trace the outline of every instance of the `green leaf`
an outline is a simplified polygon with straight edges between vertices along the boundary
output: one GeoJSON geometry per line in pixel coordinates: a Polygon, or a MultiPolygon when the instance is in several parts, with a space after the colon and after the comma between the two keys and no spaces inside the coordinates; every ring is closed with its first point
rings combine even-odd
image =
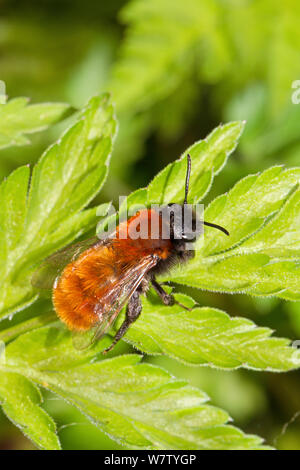
{"type": "MultiPolygon", "coordinates": [[[[164,306],[152,292],[143,302],[142,316],[130,327],[126,337],[135,347],[149,354],[164,354],[191,365],[206,365],[230,369],[239,367],[243,367],[260,370],[284,371],[300,367],[300,352],[290,345],[289,339],[270,337],[272,333],[271,329],[258,327],[248,319],[237,317],[232,318],[223,311],[207,307],[196,307],[194,302],[191,298],[181,294],[174,295],[178,301],[189,307],[194,307],[191,311],[184,310],[180,305],[164,306]]],[[[121,316],[117,321],[116,329],[120,326],[123,319],[121,316]]]]}
{"type": "Polygon", "coordinates": [[[47,103],[28,105],[28,98],[15,98],[4,104],[0,104],[0,149],[6,147],[15,145],[19,146],[28,144],[30,142],[26,135],[46,129],[50,125],[64,119],[74,112],[74,109],[67,104],[61,103],[47,103]]]}
{"type": "Polygon", "coordinates": [[[0,376],[0,399],[3,411],[12,422],[41,449],[56,450],[60,449],[60,445],[58,437],[56,433],[56,427],[54,422],[50,416],[39,406],[42,402],[42,396],[38,387],[22,375],[12,372],[1,371],[0,376]]]}
{"type": "MultiPolygon", "coordinates": [[[[70,343],[70,334],[54,328],[43,328],[21,336],[6,348],[6,361],[3,368],[16,374],[22,373],[29,379],[56,393],[74,405],[113,438],[133,448],[164,449],[245,449],[262,448],[260,438],[250,435],[246,435],[236,428],[226,424],[229,418],[226,412],[207,404],[207,396],[202,392],[173,377],[161,368],[140,363],[141,357],[137,355],[126,355],[116,358],[88,364],[79,364],[80,353],[75,352],[76,360],[73,356],[74,350],[70,343]]],[[[87,360],[86,352],[82,352],[82,359],[87,360]]],[[[102,340],[102,347],[108,342],[102,340]]]]}
{"type": "MultiPolygon", "coordinates": [[[[140,205],[150,207],[151,204],[167,204],[171,202],[182,203],[184,198],[185,183],[187,164],[187,154],[190,154],[192,162],[192,169],[189,188],[189,202],[198,202],[205,197],[211,186],[215,175],[219,173],[227,163],[227,159],[235,149],[245,126],[245,122],[238,121],[221,125],[213,130],[206,138],[197,142],[188,148],[179,159],[165,167],[150,183],[147,188],[140,189],[130,194],[127,199],[127,206],[133,210],[140,205]]],[[[125,209],[121,206],[120,210],[121,212],[125,209]]]]}
{"type": "Polygon", "coordinates": [[[236,184],[230,192],[215,199],[205,211],[205,220],[212,221],[225,227],[230,233],[229,238],[212,229],[207,229],[204,236],[197,242],[196,255],[186,266],[174,270],[164,278],[179,283],[210,290],[234,293],[239,292],[255,295],[273,295],[296,299],[299,295],[300,277],[299,261],[300,257],[299,189],[298,188],[300,169],[284,169],[280,167],[273,167],[259,174],[246,177],[236,184]]]}
{"type": "Polygon", "coordinates": [[[206,139],[198,141],[186,150],[180,159],[170,164],[159,173],[148,186],[148,204],[155,203],[159,204],[178,203],[182,203],[184,199],[184,188],[187,164],[186,159],[187,154],[190,154],[192,162],[192,167],[189,190],[189,202],[199,202],[207,193],[212,183],[214,176],[220,172],[226,163],[229,156],[235,149],[244,127],[245,122],[237,121],[217,127],[206,139]]]}
{"type": "Polygon", "coordinates": [[[9,252],[13,251],[16,247],[18,242],[22,235],[22,228],[24,224],[26,208],[26,201],[30,171],[29,166],[23,166],[14,171],[7,179],[3,181],[0,187],[0,226],[1,248],[0,252],[1,266],[1,275],[3,272],[2,270],[9,256],[9,252]]]}
{"type": "Polygon", "coordinates": [[[109,96],[105,94],[99,97],[92,98],[80,114],[75,124],[66,131],[60,140],[45,152],[34,169],[28,191],[29,175],[29,167],[18,168],[0,187],[0,254],[1,258],[0,317],[3,317],[31,303],[36,297],[37,293],[33,290],[30,280],[35,267],[48,255],[69,243],[96,225],[98,207],[82,211],[100,190],[107,176],[109,159],[116,128],[113,108],[110,102],[109,96]]]}

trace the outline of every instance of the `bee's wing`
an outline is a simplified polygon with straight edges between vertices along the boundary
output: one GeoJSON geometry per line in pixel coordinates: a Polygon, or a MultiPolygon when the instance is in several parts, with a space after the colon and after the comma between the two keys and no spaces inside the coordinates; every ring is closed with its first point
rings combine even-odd
{"type": "Polygon", "coordinates": [[[45,259],[41,265],[34,273],[31,281],[33,286],[42,289],[52,289],[54,283],[56,278],[60,275],[66,265],[77,258],[82,252],[93,245],[103,243],[103,240],[99,240],[97,237],[93,237],[86,240],[72,244],[58,251],[49,257],[45,259]]]}
{"type": "Polygon", "coordinates": [[[110,290],[109,297],[112,300],[107,309],[102,312],[99,321],[95,327],[88,332],[81,333],[76,332],[73,338],[73,344],[78,349],[83,349],[90,346],[95,341],[100,339],[107,331],[139,285],[146,273],[157,264],[158,258],[151,255],[143,258],[133,265],[128,265],[117,280],[114,285],[110,290]]]}

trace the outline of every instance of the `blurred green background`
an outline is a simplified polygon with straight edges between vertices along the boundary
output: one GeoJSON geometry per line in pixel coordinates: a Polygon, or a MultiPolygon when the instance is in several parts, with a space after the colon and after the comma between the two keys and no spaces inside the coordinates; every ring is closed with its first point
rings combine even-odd
{"type": "MultiPolygon", "coordinates": [[[[293,82],[300,79],[300,0],[136,0],[86,1],[72,0],[0,0],[0,79],[5,81],[9,97],[30,96],[33,102],[66,101],[79,108],[93,94],[107,90],[113,93],[120,125],[109,178],[97,201],[118,200],[118,196],[127,194],[138,187],[145,186],[156,173],[169,162],[177,158],[186,147],[203,137],[219,123],[234,119],[247,119],[247,126],[238,149],[226,167],[217,178],[205,204],[217,195],[227,190],[242,177],[275,164],[300,165],[300,105],[292,104],[293,82]]],[[[283,374],[261,373],[246,370],[229,372],[185,366],[167,358],[147,358],[204,390],[211,396],[213,404],[226,408],[241,429],[263,436],[268,443],[282,449],[300,449],[300,375],[296,372],[283,374]]],[[[273,298],[260,299],[236,295],[215,294],[188,289],[201,304],[225,309],[228,313],[253,319],[257,324],[271,327],[278,335],[300,340],[300,303],[283,302],[273,298]]],[[[54,417],[58,425],[60,438],[64,449],[109,449],[120,448],[76,411],[55,396],[45,394],[45,407],[54,417]]],[[[32,136],[32,146],[5,149],[0,152],[0,179],[21,164],[35,162],[47,146],[56,139],[72,118],[46,131],[32,136]]],[[[34,447],[4,416],[0,414],[0,449],[29,449],[34,447]]],[[[115,354],[130,350],[128,346],[121,344],[115,354]]]]}

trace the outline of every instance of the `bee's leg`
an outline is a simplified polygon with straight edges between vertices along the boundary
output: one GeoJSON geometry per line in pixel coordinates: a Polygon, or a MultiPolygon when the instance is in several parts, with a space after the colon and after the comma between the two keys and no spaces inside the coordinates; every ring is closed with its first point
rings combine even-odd
{"type": "Polygon", "coordinates": [[[155,279],[154,276],[151,280],[152,285],[154,289],[161,299],[165,305],[174,305],[175,301],[174,297],[172,294],[168,294],[155,279]]]}
{"type": "Polygon", "coordinates": [[[153,276],[151,279],[152,286],[161,299],[165,305],[171,306],[175,304],[179,305],[180,306],[186,310],[190,311],[193,309],[188,307],[175,300],[174,296],[172,294],[168,294],[155,279],[153,276]]]}
{"type": "Polygon", "coordinates": [[[142,310],[142,306],[140,296],[141,292],[136,290],[131,297],[128,303],[126,311],[126,316],[124,321],[119,329],[116,334],[111,345],[106,349],[102,352],[105,354],[113,349],[118,342],[125,334],[132,323],[136,321],[140,314],[142,310]]]}

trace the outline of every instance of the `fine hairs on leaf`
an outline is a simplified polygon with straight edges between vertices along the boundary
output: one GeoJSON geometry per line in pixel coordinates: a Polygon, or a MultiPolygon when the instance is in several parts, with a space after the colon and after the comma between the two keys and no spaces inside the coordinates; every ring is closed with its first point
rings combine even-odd
{"type": "Polygon", "coordinates": [[[87,106],[82,110],[76,121],[53,146],[46,150],[33,171],[29,186],[30,170],[27,166],[18,168],[0,185],[0,241],[1,245],[0,262],[1,283],[0,290],[0,319],[32,303],[38,297],[31,284],[31,277],[38,264],[47,256],[94,227],[97,220],[97,208],[84,209],[101,189],[107,176],[109,159],[116,130],[116,122],[109,96],[105,94],[91,99],[87,106]]]}
{"type": "Polygon", "coordinates": [[[29,144],[30,140],[25,136],[45,129],[49,126],[71,115],[75,110],[67,104],[61,103],[50,103],[34,104],[28,105],[28,98],[17,98],[11,100],[6,103],[0,105],[0,149],[11,146],[19,146],[29,144]]]}
{"type": "MultiPolygon", "coordinates": [[[[41,295],[31,284],[32,275],[43,259],[94,228],[97,222],[97,215],[108,206],[86,208],[105,182],[116,129],[116,119],[109,94],[93,97],[64,135],[42,155],[31,176],[28,166],[18,168],[0,186],[0,249],[1,267],[0,305],[1,319],[23,309],[23,319],[12,326],[0,322],[0,339],[6,342],[5,355],[0,356],[0,399],[5,414],[41,449],[60,449],[59,437],[54,421],[44,409],[39,387],[49,390],[73,405],[111,437],[129,448],[140,449],[268,449],[259,437],[246,434],[229,423],[230,418],[226,412],[207,403],[208,398],[203,392],[172,376],[162,368],[141,362],[142,356],[133,353],[104,360],[102,352],[111,342],[107,336],[90,348],[82,351],[74,349],[70,332],[49,313],[50,300],[34,303],[41,295]],[[40,311],[34,312],[34,305],[41,305],[40,311]]],[[[205,234],[198,242],[196,256],[183,267],[174,268],[163,280],[214,291],[241,292],[258,296],[275,295],[286,298],[297,298],[299,291],[299,169],[273,167],[257,175],[251,175],[241,180],[227,193],[216,198],[206,209],[205,218],[227,228],[232,236],[226,237],[207,228],[205,234]]],[[[289,345],[289,340],[273,337],[270,329],[256,326],[252,321],[239,317],[232,317],[219,309],[196,305],[192,298],[182,294],[174,294],[180,305],[163,306],[154,292],[150,291],[143,301],[143,313],[124,338],[145,354],[164,354],[190,365],[204,365],[227,369],[243,367],[257,370],[284,371],[299,368],[300,353],[289,345]],[[191,307],[190,311],[183,309],[182,304],[191,307]]],[[[147,187],[130,194],[127,199],[128,209],[141,204],[183,202],[187,153],[191,156],[192,167],[189,197],[194,201],[202,200],[238,143],[245,124],[238,121],[219,126],[208,137],[191,145],[183,155],[160,172],[147,187]]],[[[114,328],[124,319],[122,311],[114,328]]]]}
{"type": "Polygon", "coordinates": [[[238,182],[229,193],[218,197],[206,209],[204,217],[226,227],[232,235],[226,239],[218,234],[213,234],[207,230],[203,242],[199,242],[195,257],[188,265],[184,271],[179,269],[173,271],[164,279],[204,289],[234,293],[240,292],[261,296],[273,295],[293,300],[300,299],[299,266],[300,249],[299,199],[300,195],[299,186],[300,168],[285,169],[279,165],[256,175],[251,175],[238,182]]]}
{"type": "MultiPolygon", "coordinates": [[[[71,337],[65,330],[54,328],[42,328],[21,336],[7,347],[5,368],[14,372],[15,380],[21,380],[23,376],[54,392],[75,406],[112,437],[131,448],[158,449],[250,449],[263,448],[260,438],[245,434],[233,426],[226,424],[229,418],[226,412],[207,404],[207,396],[202,392],[173,377],[161,368],[141,363],[141,356],[132,354],[92,363],[88,361],[108,343],[105,338],[96,347],[96,351],[87,351],[83,355],[73,350],[71,337]]],[[[6,400],[8,409],[10,400],[12,412],[17,397],[7,395],[5,387],[2,393],[6,400]]],[[[50,423],[48,429],[49,444],[54,445],[54,436],[49,436],[50,423]]],[[[37,443],[36,436],[32,433],[31,438],[37,443]]],[[[34,419],[31,412],[27,419],[34,419]]],[[[7,415],[11,417],[8,410],[7,415]]]]}

